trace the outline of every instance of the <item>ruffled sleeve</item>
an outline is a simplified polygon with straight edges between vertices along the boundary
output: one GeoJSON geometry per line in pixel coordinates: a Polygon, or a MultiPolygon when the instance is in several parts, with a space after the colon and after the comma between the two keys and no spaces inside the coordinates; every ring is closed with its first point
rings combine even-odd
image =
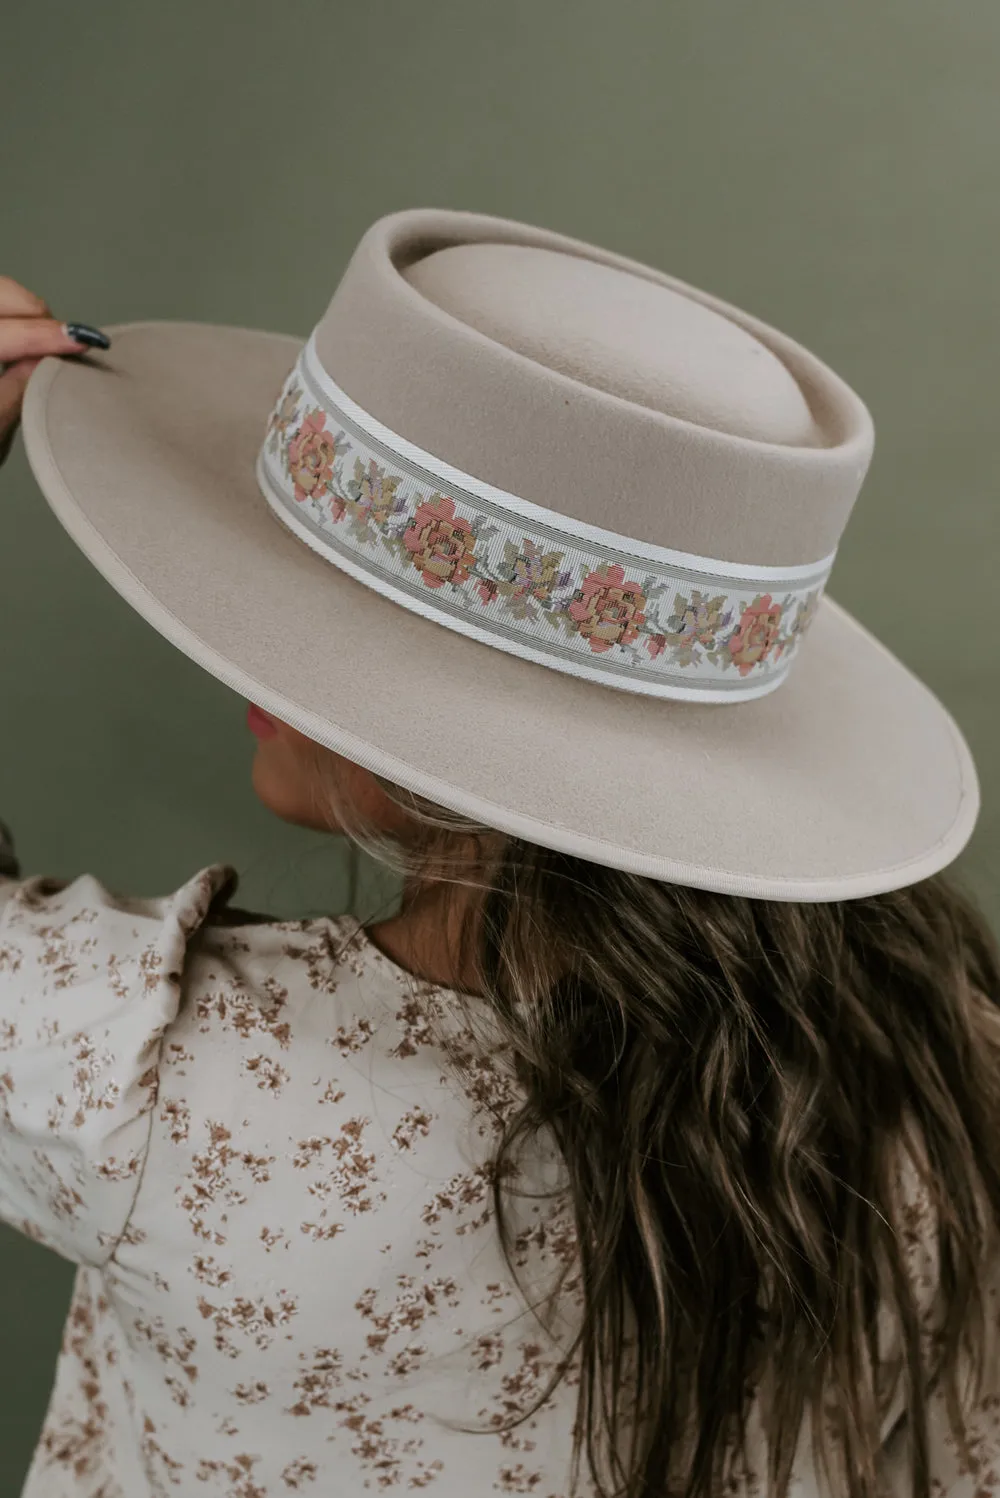
{"type": "MultiPolygon", "coordinates": [[[[0,1219],[73,1262],[98,1266],[108,1262],[123,1234],[141,1181],[156,1098],[161,1041],[179,1009],[187,945],[216,903],[228,898],[237,883],[234,871],[221,864],[201,871],[170,896],[142,901],[115,896],[91,875],[68,882],[0,876],[0,1219]]],[[[8,845],[4,868],[18,872],[8,845]]]]}

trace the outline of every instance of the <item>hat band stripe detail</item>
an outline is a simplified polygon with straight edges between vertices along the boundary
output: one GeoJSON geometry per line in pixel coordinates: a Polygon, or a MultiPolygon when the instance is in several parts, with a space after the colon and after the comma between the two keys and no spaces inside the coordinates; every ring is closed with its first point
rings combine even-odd
{"type": "Polygon", "coordinates": [[[702,702],[744,701],[768,694],[782,684],[815,615],[835,554],[811,566],[783,569],[732,564],[658,547],[593,527],[511,495],[455,469],[391,432],[357,405],[320,369],[311,338],[286,380],[271,416],[256,468],[263,497],[284,524],[329,561],[394,602],[479,641],[554,669],[635,693],[702,702]]]}

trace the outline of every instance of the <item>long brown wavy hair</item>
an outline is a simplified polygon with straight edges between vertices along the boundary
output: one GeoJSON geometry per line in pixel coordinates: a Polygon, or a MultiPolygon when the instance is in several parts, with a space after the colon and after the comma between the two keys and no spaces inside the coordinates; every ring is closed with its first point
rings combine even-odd
{"type": "Polygon", "coordinates": [[[550,1130],[565,1163],[575,1218],[585,1308],[575,1350],[581,1369],[572,1464],[575,1488],[583,1461],[601,1498],[719,1498],[726,1486],[727,1454],[745,1450],[747,1398],[759,1386],[771,1494],[785,1498],[805,1412],[811,1416],[814,1459],[835,1492],[857,1498],[881,1495],[879,1459],[892,1409],[905,1415],[913,1498],[929,1498],[927,1398],[940,1384],[957,1441],[965,1443],[959,1360],[968,1354],[974,1400],[980,1398],[984,1359],[985,1275],[1000,1209],[1000,951],[973,897],[943,874],[890,893],[838,903],[793,903],[736,897],[658,882],[498,834],[375,777],[408,823],[405,840],[374,829],[340,791],[328,754],[316,746],[318,803],[357,846],[404,878],[408,892],[466,887],[455,950],[459,971],[474,973],[477,1001],[490,1004],[517,1066],[524,1102],[504,1128],[493,1171],[493,1207],[504,1253],[516,1280],[503,1184],[526,1144],[550,1130]],[[908,1258],[915,1220],[897,1188],[903,1139],[933,1213],[938,1321],[927,1331],[908,1258]]]}

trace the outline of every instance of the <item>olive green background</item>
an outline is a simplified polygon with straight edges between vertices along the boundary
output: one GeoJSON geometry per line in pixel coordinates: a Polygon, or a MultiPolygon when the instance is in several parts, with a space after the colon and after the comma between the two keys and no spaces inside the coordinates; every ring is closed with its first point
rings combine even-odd
{"type": "MultiPolygon", "coordinates": [[[[879,441],[871,474],[842,546],[830,591],[936,690],[966,731],[981,771],[985,806],[974,840],[953,871],[1000,918],[1000,635],[992,623],[1000,547],[996,484],[1000,307],[997,291],[1000,10],[994,0],[840,0],[836,3],[595,0],[422,0],[270,0],[5,0],[0,21],[0,268],[45,296],[59,316],[100,323],[149,318],[201,319],[307,334],[320,315],[358,238],[373,218],[405,206],[453,207],[511,216],[606,244],[738,302],[810,345],[860,390],[874,413],[879,441]]],[[[0,814],[14,826],[25,872],[96,873],[114,888],[160,893],[216,859],[245,871],[240,900],[284,915],[343,909],[378,886],[364,864],[359,892],[339,843],[278,824],[252,798],[243,702],[161,641],[83,562],[40,500],[19,446],[0,478],[0,705],[0,814]]],[[[72,1270],[53,1255],[3,1230],[0,1250],[0,1498],[18,1493],[45,1406],[72,1270]]]]}

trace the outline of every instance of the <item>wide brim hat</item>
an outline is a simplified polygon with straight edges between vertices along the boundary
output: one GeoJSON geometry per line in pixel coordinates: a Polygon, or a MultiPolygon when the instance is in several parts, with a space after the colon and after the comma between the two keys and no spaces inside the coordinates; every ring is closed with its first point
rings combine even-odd
{"type": "Polygon", "coordinates": [[[473,213],[415,208],[379,219],[363,236],[311,338],[197,323],[145,322],[115,327],[107,355],[41,362],[28,384],[22,427],[31,468],[56,516],[92,564],[145,620],[217,679],[318,742],[442,805],[540,845],[664,881],[757,898],[822,901],[856,898],[912,884],[950,864],[969,840],[980,806],[975,768],[962,734],[936,695],[830,596],[825,583],[872,454],[872,421],[862,401],[822,360],[767,324],[650,266],[541,228],[473,213]]]}

